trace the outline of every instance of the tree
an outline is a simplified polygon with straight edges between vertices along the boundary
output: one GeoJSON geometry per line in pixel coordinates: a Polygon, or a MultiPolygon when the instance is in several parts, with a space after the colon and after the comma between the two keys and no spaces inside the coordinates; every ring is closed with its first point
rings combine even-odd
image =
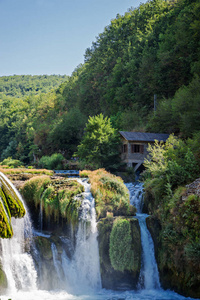
{"type": "Polygon", "coordinates": [[[63,115],[58,119],[57,117],[48,136],[48,143],[51,144],[51,148],[53,152],[57,152],[62,151],[60,152],[65,153],[66,158],[70,158],[77,149],[77,145],[80,143],[82,135],[83,135],[83,129],[85,125],[87,119],[86,118],[80,111],[80,110],[76,108],[72,108],[69,112],[67,111],[63,113],[63,115]]]}
{"type": "Polygon", "coordinates": [[[107,117],[104,118],[103,113],[93,117],[89,117],[88,122],[86,126],[84,135],[81,143],[78,147],[78,150],[76,154],[81,160],[93,165],[97,168],[102,167],[109,169],[115,169],[119,164],[120,159],[119,158],[119,147],[120,141],[118,136],[116,130],[112,127],[110,119],[107,117]]]}

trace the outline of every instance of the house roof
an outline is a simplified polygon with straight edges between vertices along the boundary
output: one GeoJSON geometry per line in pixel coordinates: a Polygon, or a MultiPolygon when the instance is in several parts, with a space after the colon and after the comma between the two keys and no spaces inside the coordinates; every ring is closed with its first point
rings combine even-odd
{"type": "Polygon", "coordinates": [[[152,133],[137,132],[133,132],[119,131],[120,134],[128,141],[137,141],[150,142],[154,142],[156,140],[165,142],[169,136],[168,134],[152,133]]]}

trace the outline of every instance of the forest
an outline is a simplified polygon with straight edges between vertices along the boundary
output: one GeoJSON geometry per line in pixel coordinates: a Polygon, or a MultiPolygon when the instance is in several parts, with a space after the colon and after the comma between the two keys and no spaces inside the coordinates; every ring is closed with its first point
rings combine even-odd
{"type": "MultiPolygon", "coordinates": [[[[77,152],[78,146],[82,141],[88,119],[102,114],[109,123],[110,128],[116,134],[118,130],[172,133],[185,140],[189,138],[198,141],[200,137],[200,13],[200,2],[196,0],[178,0],[174,1],[152,0],[142,4],[137,8],[132,8],[123,15],[116,16],[85,52],[85,62],[77,67],[70,76],[53,75],[33,76],[16,76],[0,77],[0,132],[1,140],[0,149],[0,162],[9,157],[19,160],[26,165],[38,165],[41,158],[59,154],[65,159],[69,160],[77,152]],[[157,98],[156,111],[154,105],[154,94],[157,98]]],[[[116,139],[112,143],[117,144],[116,139]]]]}

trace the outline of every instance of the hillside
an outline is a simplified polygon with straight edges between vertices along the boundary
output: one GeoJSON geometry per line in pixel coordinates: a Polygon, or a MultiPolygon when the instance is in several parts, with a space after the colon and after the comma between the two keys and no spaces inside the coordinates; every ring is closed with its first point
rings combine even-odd
{"type": "Polygon", "coordinates": [[[113,127],[118,130],[131,130],[173,133],[186,139],[200,132],[200,56],[200,29],[200,6],[199,1],[179,0],[175,1],[153,0],[142,4],[137,9],[131,9],[122,16],[118,15],[105,29],[103,33],[99,34],[92,46],[85,51],[85,63],[77,67],[70,77],[54,76],[14,76],[0,78],[0,88],[1,92],[0,107],[1,160],[9,156],[19,159],[27,164],[39,159],[44,155],[50,155],[54,153],[61,153],[67,158],[71,158],[80,143],[88,117],[101,113],[105,116],[110,117],[113,127]],[[154,94],[157,94],[157,109],[154,114],[154,94]]]}
{"type": "Polygon", "coordinates": [[[15,75],[11,76],[4,76],[0,77],[0,98],[1,98],[5,96],[10,96],[20,98],[25,96],[34,95],[41,93],[46,93],[56,88],[63,82],[67,80],[68,76],[64,75],[33,75],[35,76],[27,75],[15,75]]]}

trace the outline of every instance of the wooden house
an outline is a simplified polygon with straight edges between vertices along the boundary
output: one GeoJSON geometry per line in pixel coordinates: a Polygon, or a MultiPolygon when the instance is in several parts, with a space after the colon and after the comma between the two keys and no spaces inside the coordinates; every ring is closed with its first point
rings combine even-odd
{"type": "Polygon", "coordinates": [[[148,149],[148,143],[153,144],[156,140],[160,142],[166,142],[166,141],[169,136],[168,134],[153,133],[135,132],[129,132],[122,131],[118,132],[120,133],[123,145],[122,144],[121,160],[127,164],[127,167],[133,167],[136,172],[142,165],[144,161],[144,158],[146,158],[148,154],[147,147],[148,149]]]}

